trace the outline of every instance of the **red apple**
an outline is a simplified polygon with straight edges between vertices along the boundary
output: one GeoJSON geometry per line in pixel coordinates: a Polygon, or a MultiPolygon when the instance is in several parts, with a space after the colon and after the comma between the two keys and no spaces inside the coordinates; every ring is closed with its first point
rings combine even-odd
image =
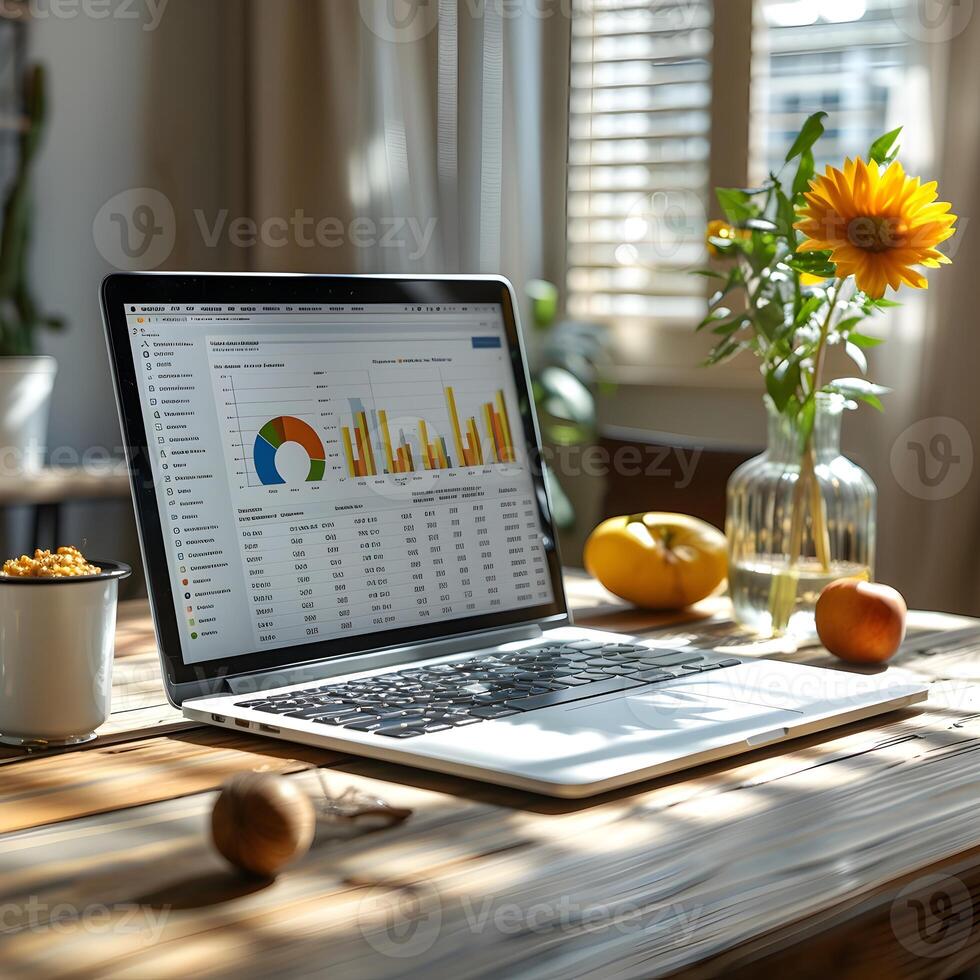
{"type": "Polygon", "coordinates": [[[891,587],[858,579],[840,579],[826,586],[817,600],[815,611],[815,623],[820,640],[829,652],[846,661],[858,664],[876,664],[885,662],[897,651],[905,635],[907,606],[901,594],[891,587]]]}

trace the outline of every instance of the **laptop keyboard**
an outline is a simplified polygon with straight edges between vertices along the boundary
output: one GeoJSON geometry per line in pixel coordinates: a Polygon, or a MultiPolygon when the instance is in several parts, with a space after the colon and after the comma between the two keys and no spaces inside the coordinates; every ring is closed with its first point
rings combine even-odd
{"type": "Polygon", "coordinates": [[[736,665],[742,661],[695,650],[656,650],[635,644],[577,641],[556,643],[378,675],[338,684],[328,684],[237,702],[238,707],[398,739],[415,737],[673,679],[736,665]]]}

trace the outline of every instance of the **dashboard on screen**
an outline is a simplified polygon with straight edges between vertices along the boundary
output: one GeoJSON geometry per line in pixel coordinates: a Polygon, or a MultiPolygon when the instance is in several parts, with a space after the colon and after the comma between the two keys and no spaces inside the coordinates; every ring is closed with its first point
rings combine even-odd
{"type": "Polygon", "coordinates": [[[543,523],[532,472],[503,316],[499,304],[244,305],[126,304],[125,313],[184,664],[199,664],[250,653],[545,605],[554,601],[543,523]]]}

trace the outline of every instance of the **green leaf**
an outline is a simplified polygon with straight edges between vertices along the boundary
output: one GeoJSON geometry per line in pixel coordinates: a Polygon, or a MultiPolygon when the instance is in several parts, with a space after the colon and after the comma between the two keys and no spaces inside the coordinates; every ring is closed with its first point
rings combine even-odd
{"type": "Polygon", "coordinates": [[[575,512],[570,500],[555,475],[547,464],[543,464],[543,471],[552,506],[552,515],[557,526],[561,529],[568,529],[575,525],[575,512]]]}
{"type": "Polygon", "coordinates": [[[895,146],[894,154],[892,149],[902,131],[902,127],[898,127],[876,139],[871,145],[868,153],[869,159],[881,164],[885,164],[891,161],[897,153],[898,148],[895,146]]]}
{"type": "Polygon", "coordinates": [[[821,295],[810,295],[802,305],[794,321],[794,326],[799,327],[807,322],[812,314],[816,312],[824,302],[824,297],[821,295]]]}
{"type": "Polygon", "coordinates": [[[549,366],[540,373],[539,380],[544,395],[542,402],[544,410],[553,416],[592,427],[595,420],[595,403],[591,392],[581,381],[568,371],[562,368],[549,366]]]}
{"type": "Polygon", "coordinates": [[[793,225],[796,220],[796,213],[792,202],[778,186],[775,191],[777,204],[776,213],[776,222],[778,226],[778,233],[791,241],[791,244],[795,245],[795,234],[793,225]]]}
{"type": "Polygon", "coordinates": [[[758,210],[751,200],[751,196],[743,190],[735,188],[716,188],[716,196],[728,221],[737,225],[757,216],[758,210]]]}
{"type": "Polygon", "coordinates": [[[746,314],[743,312],[737,314],[729,319],[721,322],[712,329],[712,333],[722,336],[727,336],[736,332],[748,319],[746,314]]]}
{"type": "Polygon", "coordinates": [[[785,322],[782,304],[778,301],[778,297],[774,297],[762,306],[757,301],[755,314],[752,318],[760,333],[768,340],[773,340],[785,322]]]}
{"type": "Polygon", "coordinates": [[[689,270],[689,274],[709,278],[715,278],[720,280],[724,280],[727,278],[726,274],[720,271],[712,269],[695,269],[689,270]]]}
{"type": "Polygon", "coordinates": [[[845,352],[850,359],[854,362],[862,373],[866,373],[868,368],[867,359],[860,347],[848,340],[845,344],[845,352]]]}
{"type": "Polygon", "coordinates": [[[731,315],[731,310],[726,307],[718,307],[710,311],[696,327],[695,330],[699,331],[705,327],[718,321],[725,319],[731,315]]]}
{"type": "Polygon", "coordinates": [[[553,283],[540,279],[532,279],[527,282],[525,289],[528,296],[531,301],[532,316],[537,328],[544,330],[553,324],[557,316],[558,298],[558,289],[553,283]]]}
{"type": "Polygon", "coordinates": [[[899,307],[902,305],[901,303],[884,297],[876,298],[867,297],[865,306],[881,309],[885,309],[899,307]]]}
{"type": "Polygon", "coordinates": [[[717,345],[710,353],[704,363],[708,366],[717,364],[727,360],[734,356],[742,350],[745,345],[731,337],[729,337],[717,345]]]}
{"type": "Polygon", "coordinates": [[[864,378],[838,378],[823,387],[823,391],[840,394],[848,398],[858,399],[867,401],[869,396],[876,396],[890,392],[889,388],[874,383],[864,378]]]}
{"type": "Polygon", "coordinates": [[[829,259],[830,251],[801,252],[786,258],[785,263],[798,272],[802,272],[826,278],[830,278],[836,276],[836,267],[829,259]]]}
{"type": "Polygon", "coordinates": [[[809,189],[810,182],[814,175],[815,170],[814,163],[814,157],[811,149],[807,148],[800,154],[800,161],[793,181],[792,190],[794,198],[802,194],[809,189]]]}
{"type": "Polygon", "coordinates": [[[799,155],[810,150],[824,132],[822,120],[828,115],[824,110],[813,114],[807,118],[785,158],[785,162],[789,162],[799,155]]]}
{"type": "Polygon", "coordinates": [[[784,412],[790,400],[795,394],[800,383],[800,364],[798,359],[790,358],[780,362],[771,370],[766,372],[765,380],[767,391],[779,413],[784,412]]]}
{"type": "MultiPolygon", "coordinates": [[[[847,336],[850,342],[861,348],[872,348],[877,346],[884,342],[882,338],[873,337],[859,333],[855,331],[850,331],[847,336]]],[[[854,317],[853,320],[860,322],[863,318],[854,317]]]]}

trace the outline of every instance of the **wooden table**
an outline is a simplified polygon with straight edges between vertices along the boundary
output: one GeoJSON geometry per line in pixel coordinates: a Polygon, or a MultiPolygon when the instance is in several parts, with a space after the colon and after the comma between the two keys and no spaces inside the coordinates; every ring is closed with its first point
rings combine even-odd
{"type": "MultiPolygon", "coordinates": [[[[322,976],[339,979],[372,977],[648,977],[679,973],[691,976],[949,976],[980,958],[980,926],[971,909],[980,891],[980,622],[918,613],[898,662],[933,682],[925,710],[907,711],[581,802],[564,802],[261,738],[191,726],[163,700],[148,610],[132,602],[121,608],[113,716],[94,744],[68,753],[28,757],[11,750],[0,753],[0,975],[6,978],[322,976]],[[233,772],[254,769],[282,772],[315,795],[355,786],[415,813],[397,828],[363,830],[321,820],[313,851],[273,883],[240,879],[211,851],[206,830],[215,788],[233,772]]],[[[666,629],[702,643],[734,645],[743,656],[766,655],[832,666],[823,650],[754,645],[733,633],[724,601],[716,599],[673,621],[624,608],[587,580],[572,577],[569,587],[579,622],[625,631],[666,629]]]]}

